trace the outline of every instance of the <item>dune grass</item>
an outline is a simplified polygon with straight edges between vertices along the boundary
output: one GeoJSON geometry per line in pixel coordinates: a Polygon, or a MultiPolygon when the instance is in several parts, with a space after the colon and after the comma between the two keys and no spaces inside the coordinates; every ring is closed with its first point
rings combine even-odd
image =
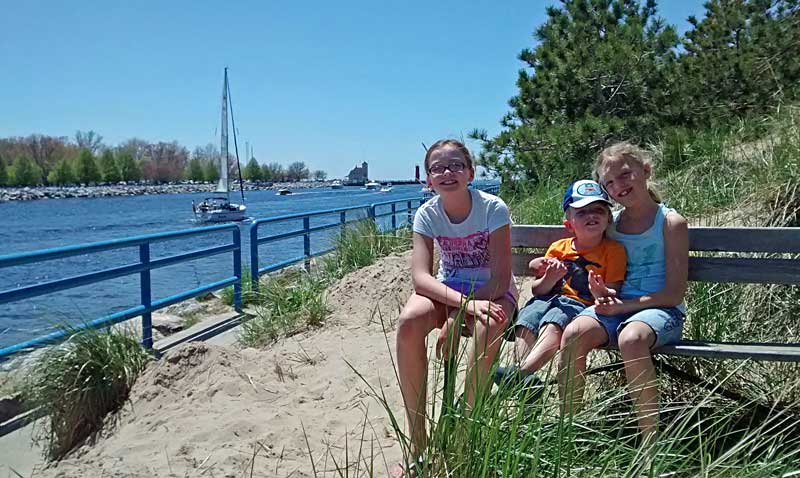
{"type": "Polygon", "coordinates": [[[144,349],[134,335],[110,329],[103,331],[89,329],[78,332],[68,329],[72,336],[62,345],[51,347],[33,367],[26,385],[25,396],[31,406],[40,407],[47,419],[39,434],[39,439],[44,441],[46,457],[56,461],[101,428],[107,414],[116,410],[124,403],[136,379],[151,359],[151,355],[144,349]]]}

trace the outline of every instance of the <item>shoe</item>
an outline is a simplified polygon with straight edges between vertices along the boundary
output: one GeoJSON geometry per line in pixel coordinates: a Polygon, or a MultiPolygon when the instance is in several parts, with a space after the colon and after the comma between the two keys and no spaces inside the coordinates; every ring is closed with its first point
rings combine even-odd
{"type": "Polygon", "coordinates": [[[520,395],[524,400],[526,405],[531,405],[537,401],[543,395],[545,388],[545,384],[535,375],[531,374],[531,375],[526,376],[521,380],[520,389],[520,395]]]}
{"type": "Polygon", "coordinates": [[[515,386],[521,383],[524,377],[522,377],[518,366],[512,365],[513,366],[502,367],[504,366],[497,367],[492,376],[493,382],[500,387],[509,386],[515,386]]]}

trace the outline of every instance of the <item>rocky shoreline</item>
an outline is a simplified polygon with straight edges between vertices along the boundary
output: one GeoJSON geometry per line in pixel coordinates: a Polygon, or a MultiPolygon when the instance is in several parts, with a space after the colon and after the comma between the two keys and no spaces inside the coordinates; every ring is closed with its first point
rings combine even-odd
{"type": "MultiPolygon", "coordinates": [[[[113,197],[164,194],[193,193],[212,193],[216,187],[216,183],[202,183],[185,182],[181,183],[157,184],[126,184],[58,187],[54,186],[40,187],[8,188],[0,188],[0,202],[51,199],[84,198],[113,197]]],[[[245,191],[287,188],[293,190],[300,189],[330,187],[331,181],[311,181],[309,182],[251,183],[247,181],[244,185],[245,191]]]]}

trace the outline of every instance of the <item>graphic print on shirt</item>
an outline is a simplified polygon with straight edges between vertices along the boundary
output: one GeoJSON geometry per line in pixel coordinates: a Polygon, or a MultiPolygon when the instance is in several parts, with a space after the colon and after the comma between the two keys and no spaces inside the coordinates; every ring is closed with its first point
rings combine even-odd
{"type": "Polygon", "coordinates": [[[581,256],[577,256],[574,260],[568,259],[562,260],[568,270],[567,274],[562,278],[558,285],[560,289],[565,283],[576,292],[579,298],[590,301],[594,300],[589,288],[589,271],[586,266],[593,266],[598,270],[603,268],[600,264],[590,261],[581,256]]]}
{"type": "Polygon", "coordinates": [[[460,269],[469,269],[484,268],[488,266],[489,260],[488,242],[489,238],[488,230],[474,233],[464,237],[457,237],[437,236],[436,239],[440,247],[441,261],[447,277],[453,277],[460,269]]]}

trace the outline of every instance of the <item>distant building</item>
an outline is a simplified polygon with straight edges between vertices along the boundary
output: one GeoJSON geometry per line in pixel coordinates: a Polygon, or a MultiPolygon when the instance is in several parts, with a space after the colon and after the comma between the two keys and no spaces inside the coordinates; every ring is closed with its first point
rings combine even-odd
{"type": "Polygon", "coordinates": [[[355,166],[349,173],[346,178],[347,184],[354,185],[362,185],[368,182],[368,166],[367,162],[363,162],[361,166],[355,166]]]}

